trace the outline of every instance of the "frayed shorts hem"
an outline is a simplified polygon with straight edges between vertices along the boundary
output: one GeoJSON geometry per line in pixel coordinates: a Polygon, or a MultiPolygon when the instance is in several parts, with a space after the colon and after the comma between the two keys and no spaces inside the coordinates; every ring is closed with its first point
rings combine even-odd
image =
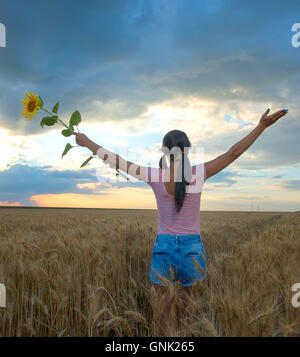
{"type": "MultiPolygon", "coordinates": [[[[179,281],[181,286],[184,287],[189,287],[193,286],[197,284],[197,282],[203,283],[206,279],[206,277],[202,278],[204,279],[198,279],[192,282],[183,283],[180,281],[179,281]]],[[[164,286],[164,285],[161,281],[157,279],[157,280],[150,276],[149,275],[149,280],[153,283],[158,284],[156,285],[164,286]]],[[[178,281],[175,281],[172,283],[176,283],[178,281]]]]}

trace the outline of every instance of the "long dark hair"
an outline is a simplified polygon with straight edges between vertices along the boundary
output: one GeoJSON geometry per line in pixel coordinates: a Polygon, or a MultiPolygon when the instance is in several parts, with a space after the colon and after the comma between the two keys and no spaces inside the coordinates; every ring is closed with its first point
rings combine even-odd
{"type": "Polygon", "coordinates": [[[161,158],[159,162],[159,167],[162,169],[167,167],[166,160],[167,155],[166,151],[168,151],[170,157],[170,161],[173,161],[179,159],[181,160],[178,170],[182,169],[181,176],[179,171],[178,174],[181,180],[175,184],[175,208],[178,213],[181,209],[184,201],[186,190],[186,186],[190,184],[191,178],[191,164],[189,159],[185,152],[186,148],[191,147],[191,144],[187,136],[183,131],[177,130],[172,130],[165,135],[163,139],[163,152],[165,148],[165,153],[161,158]]]}

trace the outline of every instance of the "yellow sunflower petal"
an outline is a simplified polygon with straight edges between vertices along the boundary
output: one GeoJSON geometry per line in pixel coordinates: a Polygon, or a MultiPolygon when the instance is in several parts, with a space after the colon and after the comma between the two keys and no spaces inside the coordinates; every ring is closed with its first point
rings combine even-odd
{"type": "Polygon", "coordinates": [[[26,91],[26,96],[23,96],[23,99],[19,100],[22,102],[22,115],[30,120],[31,120],[32,116],[35,117],[37,114],[38,110],[40,110],[41,109],[39,105],[39,95],[32,92],[30,92],[30,93],[26,91]]]}

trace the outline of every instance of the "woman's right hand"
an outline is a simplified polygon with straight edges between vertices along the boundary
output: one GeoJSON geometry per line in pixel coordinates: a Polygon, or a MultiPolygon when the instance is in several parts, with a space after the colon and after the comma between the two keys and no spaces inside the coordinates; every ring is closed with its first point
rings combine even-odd
{"type": "Polygon", "coordinates": [[[281,110],[276,112],[272,114],[269,114],[270,110],[271,109],[267,109],[267,110],[262,116],[260,120],[259,125],[263,127],[264,129],[269,126],[273,124],[279,119],[288,113],[288,110],[281,110]]]}
{"type": "Polygon", "coordinates": [[[91,142],[91,140],[84,134],[83,133],[71,132],[72,134],[76,136],[76,142],[79,146],[88,147],[91,142]]]}

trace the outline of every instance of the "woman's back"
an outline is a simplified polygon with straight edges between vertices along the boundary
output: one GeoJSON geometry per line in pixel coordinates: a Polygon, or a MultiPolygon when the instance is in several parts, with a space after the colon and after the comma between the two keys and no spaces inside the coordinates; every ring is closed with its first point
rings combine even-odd
{"type": "Polygon", "coordinates": [[[174,195],[167,192],[164,180],[166,170],[163,170],[159,168],[148,168],[148,183],[152,188],[156,198],[158,213],[158,234],[170,234],[174,235],[185,234],[200,234],[200,204],[202,188],[206,178],[205,166],[204,163],[192,166],[192,182],[187,188],[183,204],[180,211],[176,213],[175,200],[174,195]]]}

